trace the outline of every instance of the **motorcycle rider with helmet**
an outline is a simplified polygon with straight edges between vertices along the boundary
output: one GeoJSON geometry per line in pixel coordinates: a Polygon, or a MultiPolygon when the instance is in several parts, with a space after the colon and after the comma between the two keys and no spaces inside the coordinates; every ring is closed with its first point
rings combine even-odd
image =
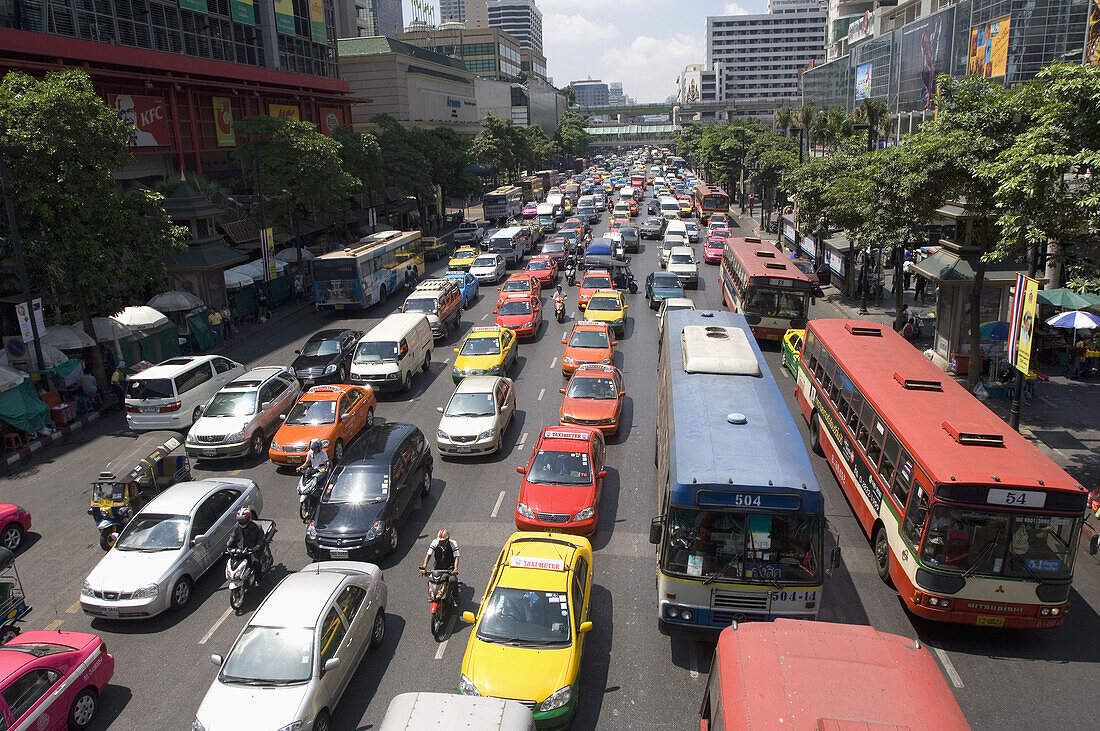
{"type": "Polygon", "coordinates": [[[460,555],[458,544],[450,536],[448,528],[441,528],[429,546],[422,564],[419,568],[422,575],[426,573],[429,559],[434,559],[433,571],[450,571],[448,583],[453,603],[457,606],[459,601],[457,582],[457,578],[460,555]]]}
{"type": "Polygon", "coordinates": [[[248,558],[256,583],[260,582],[263,577],[260,555],[264,545],[265,533],[252,519],[252,509],[249,505],[239,508],[236,514],[237,523],[227,545],[227,549],[243,549],[248,551],[248,558]]]}

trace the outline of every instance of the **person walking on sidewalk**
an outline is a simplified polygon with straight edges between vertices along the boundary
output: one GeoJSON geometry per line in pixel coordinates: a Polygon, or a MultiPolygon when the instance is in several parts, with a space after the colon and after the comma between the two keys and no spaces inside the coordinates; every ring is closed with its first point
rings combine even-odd
{"type": "Polygon", "coordinates": [[[214,338],[215,346],[223,346],[225,341],[223,330],[223,317],[218,309],[213,308],[208,311],[208,319],[214,338]]]}
{"type": "Polygon", "coordinates": [[[263,288],[259,287],[257,290],[257,300],[258,312],[257,314],[258,322],[263,323],[269,319],[271,314],[267,295],[263,288]]]}
{"type": "Polygon", "coordinates": [[[120,361],[112,374],[110,381],[111,388],[117,399],[120,406],[124,405],[124,397],[126,382],[125,367],[126,365],[124,361],[120,361]]]}
{"type": "Polygon", "coordinates": [[[926,279],[921,274],[917,273],[915,281],[915,295],[922,305],[925,299],[926,279]]]}
{"type": "Polygon", "coordinates": [[[300,303],[304,301],[304,280],[303,276],[300,272],[294,275],[294,288],[296,301],[300,303]]]}
{"type": "Polygon", "coordinates": [[[907,291],[910,287],[913,271],[912,273],[913,264],[908,251],[905,255],[905,260],[903,264],[903,290],[907,291]]]}

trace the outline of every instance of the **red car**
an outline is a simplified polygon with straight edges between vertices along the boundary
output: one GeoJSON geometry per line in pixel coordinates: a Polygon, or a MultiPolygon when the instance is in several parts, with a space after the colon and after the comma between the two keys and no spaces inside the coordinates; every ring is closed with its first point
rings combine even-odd
{"type": "Polygon", "coordinates": [[[542,289],[552,287],[557,278],[558,274],[557,262],[553,257],[546,255],[538,255],[531,258],[524,271],[537,279],[542,289]]]}
{"type": "Polygon", "coordinates": [[[639,212],[639,208],[637,200],[632,198],[628,201],[630,208],[630,217],[633,218],[638,216],[639,212]]]}
{"type": "Polygon", "coordinates": [[[525,294],[520,293],[506,297],[497,309],[492,312],[496,315],[495,323],[501,327],[514,331],[518,337],[534,337],[539,331],[543,318],[541,300],[537,295],[525,294]]]}
{"type": "Polygon", "coordinates": [[[0,503],[0,546],[8,549],[14,553],[20,546],[26,532],[31,528],[31,517],[30,513],[18,505],[7,503],[0,503]]]}
{"type": "Polygon", "coordinates": [[[115,659],[106,650],[105,643],[95,634],[66,631],[27,631],[0,647],[0,707],[4,728],[34,729],[44,731],[62,731],[66,729],[86,729],[92,724],[99,706],[100,695],[112,677],[115,659]]]}
{"type": "MultiPolygon", "coordinates": [[[[707,239],[704,245],[704,261],[707,263],[720,263],[723,255],[725,241],[727,237],[712,233],[707,239]]],[[[728,233],[728,231],[723,231],[723,233],[728,233]]]]}
{"type": "Polygon", "coordinates": [[[595,532],[598,520],[598,508],[603,479],[607,474],[603,467],[605,444],[603,434],[597,429],[580,426],[552,426],[544,429],[536,442],[527,466],[517,466],[516,471],[524,476],[516,505],[515,520],[518,530],[551,531],[590,535],[595,532]]]}

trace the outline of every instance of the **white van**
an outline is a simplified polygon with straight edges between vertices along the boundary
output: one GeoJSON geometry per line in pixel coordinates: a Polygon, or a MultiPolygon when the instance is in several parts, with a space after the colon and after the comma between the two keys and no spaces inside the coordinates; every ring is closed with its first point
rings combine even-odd
{"type": "Polygon", "coordinates": [[[537,220],[540,230],[545,233],[551,233],[556,230],[555,213],[555,207],[549,203],[540,203],[537,207],[537,220]]]}
{"type": "Polygon", "coordinates": [[[492,235],[486,245],[486,252],[498,254],[505,259],[507,266],[515,266],[522,263],[526,250],[526,246],[529,234],[525,227],[513,226],[501,229],[492,235]]]}
{"type": "Polygon", "coordinates": [[[664,196],[659,199],[659,210],[661,217],[670,222],[676,221],[680,219],[681,208],[679,202],[676,198],[669,196],[664,196]]]}
{"type": "Polygon", "coordinates": [[[560,221],[564,220],[564,196],[558,192],[547,195],[546,202],[554,207],[554,215],[556,220],[560,221]]]}
{"type": "Polygon", "coordinates": [[[662,267],[667,265],[669,254],[672,248],[680,246],[690,246],[688,235],[685,223],[679,220],[670,220],[666,228],[660,251],[660,262],[662,267]]]}
{"type": "Polygon", "coordinates": [[[396,731],[467,728],[482,731],[534,731],[535,727],[533,714],[522,702],[489,697],[475,697],[458,695],[453,693],[411,692],[395,696],[389,705],[378,731],[396,731]]]}
{"type": "Polygon", "coordinates": [[[357,343],[352,357],[350,382],[354,384],[368,384],[377,390],[408,390],[414,377],[420,371],[429,372],[433,334],[427,317],[423,313],[404,312],[389,315],[363,336],[357,343]]]}
{"type": "Polygon", "coordinates": [[[199,417],[205,404],[226,384],[245,373],[244,366],[223,356],[213,355],[175,357],[141,372],[128,380],[124,401],[128,426],[135,431],[167,429],[183,431],[190,427],[199,417]]]}

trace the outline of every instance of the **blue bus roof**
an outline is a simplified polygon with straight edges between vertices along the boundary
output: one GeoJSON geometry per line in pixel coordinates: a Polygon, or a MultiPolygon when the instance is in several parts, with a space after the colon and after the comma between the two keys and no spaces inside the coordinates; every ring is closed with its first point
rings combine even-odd
{"type": "Polygon", "coordinates": [[[823,511],[823,500],[802,437],[743,315],[723,311],[679,310],[666,313],[665,334],[669,338],[669,391],[663,396],[670,400],[674,429],[669,443],[672,504],[695,506],[699,491],[711,492],[707,504],[723,505],[722,493],[781,493],[798,496],[803,512],[823,511]],[[724,375],[684,372],[681,333],[686,326],[738,328],[744,332],[760,367],[760,375],[724,375]],[[744,415],[745,423],[729,423],[732,414],[744,415]]]}

